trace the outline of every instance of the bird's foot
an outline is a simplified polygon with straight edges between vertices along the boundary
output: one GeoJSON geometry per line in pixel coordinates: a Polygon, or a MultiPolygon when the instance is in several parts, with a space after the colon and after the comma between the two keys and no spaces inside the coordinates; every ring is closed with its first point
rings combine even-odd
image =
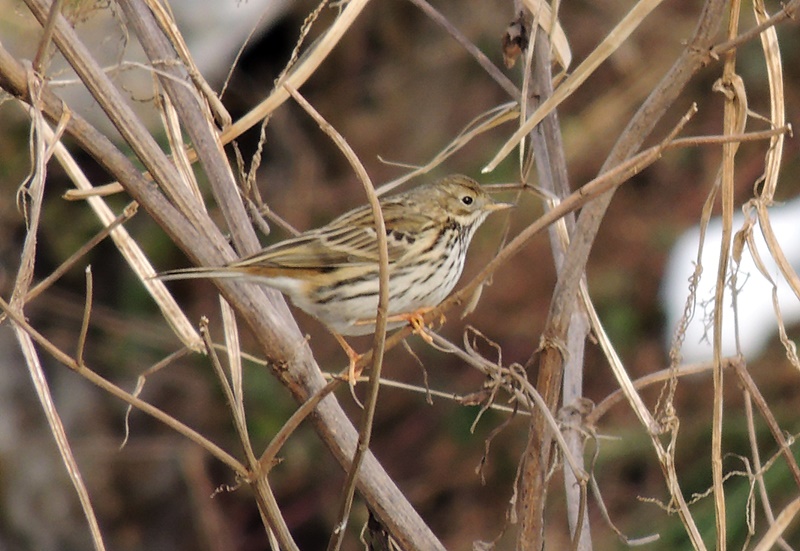
{"type": "Polygon", "coordinates": [[[358,368],[358,362],[363,355],[356,352],[345,340],[342,336],[337,333],[332,333],[348,357],[349,363],[346,373],[342,373],[342,379],[348,382],[351,387],[354,387],[358,379],[361,375],[363,371],[363,366],[358,368]]]}
{"type": "MultiPolygon", "coordinates": [[[[424,316],[435,308],[431,307],[423,307],[411,312],[389,316],[388,321],[393,322],[406,321],[412,328],[414,334],[418,335],[429,344],[433,344],[433,340],[426,330],[424,316]]],[[[446,320],[444,314],[440,314],[439,323],[441,326],[446,320]]]]}

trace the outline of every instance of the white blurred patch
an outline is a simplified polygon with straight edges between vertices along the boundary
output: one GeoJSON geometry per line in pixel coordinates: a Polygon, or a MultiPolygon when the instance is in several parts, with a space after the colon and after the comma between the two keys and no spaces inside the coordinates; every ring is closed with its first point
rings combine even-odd
{"type": "MultiPolygon", "coordinates": [[[[729,263],[724,301],[722,333],[722,356],[736,355],[736,324],[741,351],[746,358],[755,358],[761,354],[769,340],[779,332],[773,302],[773,286],[759,271],[749,250],[745,246],[738,269],[732,258],[729,263]],[[733,269],[736,274],[735,312],[731,287],[733,269]]],[[[714,297],[719,258],[722,228],[721,218],[710,220],[706,235],[701,262],[702,274],[698,283],[692,316],[686,329],[682,355],[685,362],[707,361],[712,358],[713,319],[714,297]]],[[[667,317],[666,334],[667,348],[671,345],[679,321],[682,317],[689,293],[689,280],[695,269],[700,232],[699,225],[686,232],[673,248],[662,285],[661,300],[667,317]]],[[[769,209],[769,217],[776,237],[788,260],[797,272],[800,267],[800,199],[769,209]]],[[[758,253],[777,288],[777,298],[785,325],[789,326],[800,321],[800,301],[780,273],[768,250],[757,221],[753,229],[753,236],[758,253]]],[[[737,232],[744,223],[744,216],[740,214],[734,217],[733,232],[737,232]]]]}

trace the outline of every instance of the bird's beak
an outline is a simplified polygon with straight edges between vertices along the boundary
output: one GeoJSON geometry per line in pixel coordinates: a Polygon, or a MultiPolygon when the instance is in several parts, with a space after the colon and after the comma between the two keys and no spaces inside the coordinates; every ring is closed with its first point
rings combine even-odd
{"type": "Polygon", "coordinates": [[[486,205],[486,211],[493,212],[503,210],[514,207],[516,206],[512,203],[508,203],[494,202],[486,205]]]}

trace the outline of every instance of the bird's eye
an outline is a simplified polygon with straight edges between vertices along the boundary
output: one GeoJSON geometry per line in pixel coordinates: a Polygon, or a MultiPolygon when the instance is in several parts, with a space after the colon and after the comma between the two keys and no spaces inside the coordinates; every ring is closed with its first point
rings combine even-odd
{"type": "Polygon", "coordinates": [[[463,196],[461,200],[463,204],[467,205],[471,205],[473,203],[474,199],[472,196],[466,195],[464,196],[463,196]]]}

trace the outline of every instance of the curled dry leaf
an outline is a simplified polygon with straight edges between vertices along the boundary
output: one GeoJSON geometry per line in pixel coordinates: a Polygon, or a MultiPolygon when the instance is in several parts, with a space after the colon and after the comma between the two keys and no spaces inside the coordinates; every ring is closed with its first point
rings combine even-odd
{"type": "Polygon", "coordinates": [[[502,38],[502,50],[504,63],[506,67],[510,69],[514,66],[519,55],[528,48],[530,35],[529,30],[529,24],[525,18],[524,12],[520,11],[517,16],[508,26],[502,38]]]}

